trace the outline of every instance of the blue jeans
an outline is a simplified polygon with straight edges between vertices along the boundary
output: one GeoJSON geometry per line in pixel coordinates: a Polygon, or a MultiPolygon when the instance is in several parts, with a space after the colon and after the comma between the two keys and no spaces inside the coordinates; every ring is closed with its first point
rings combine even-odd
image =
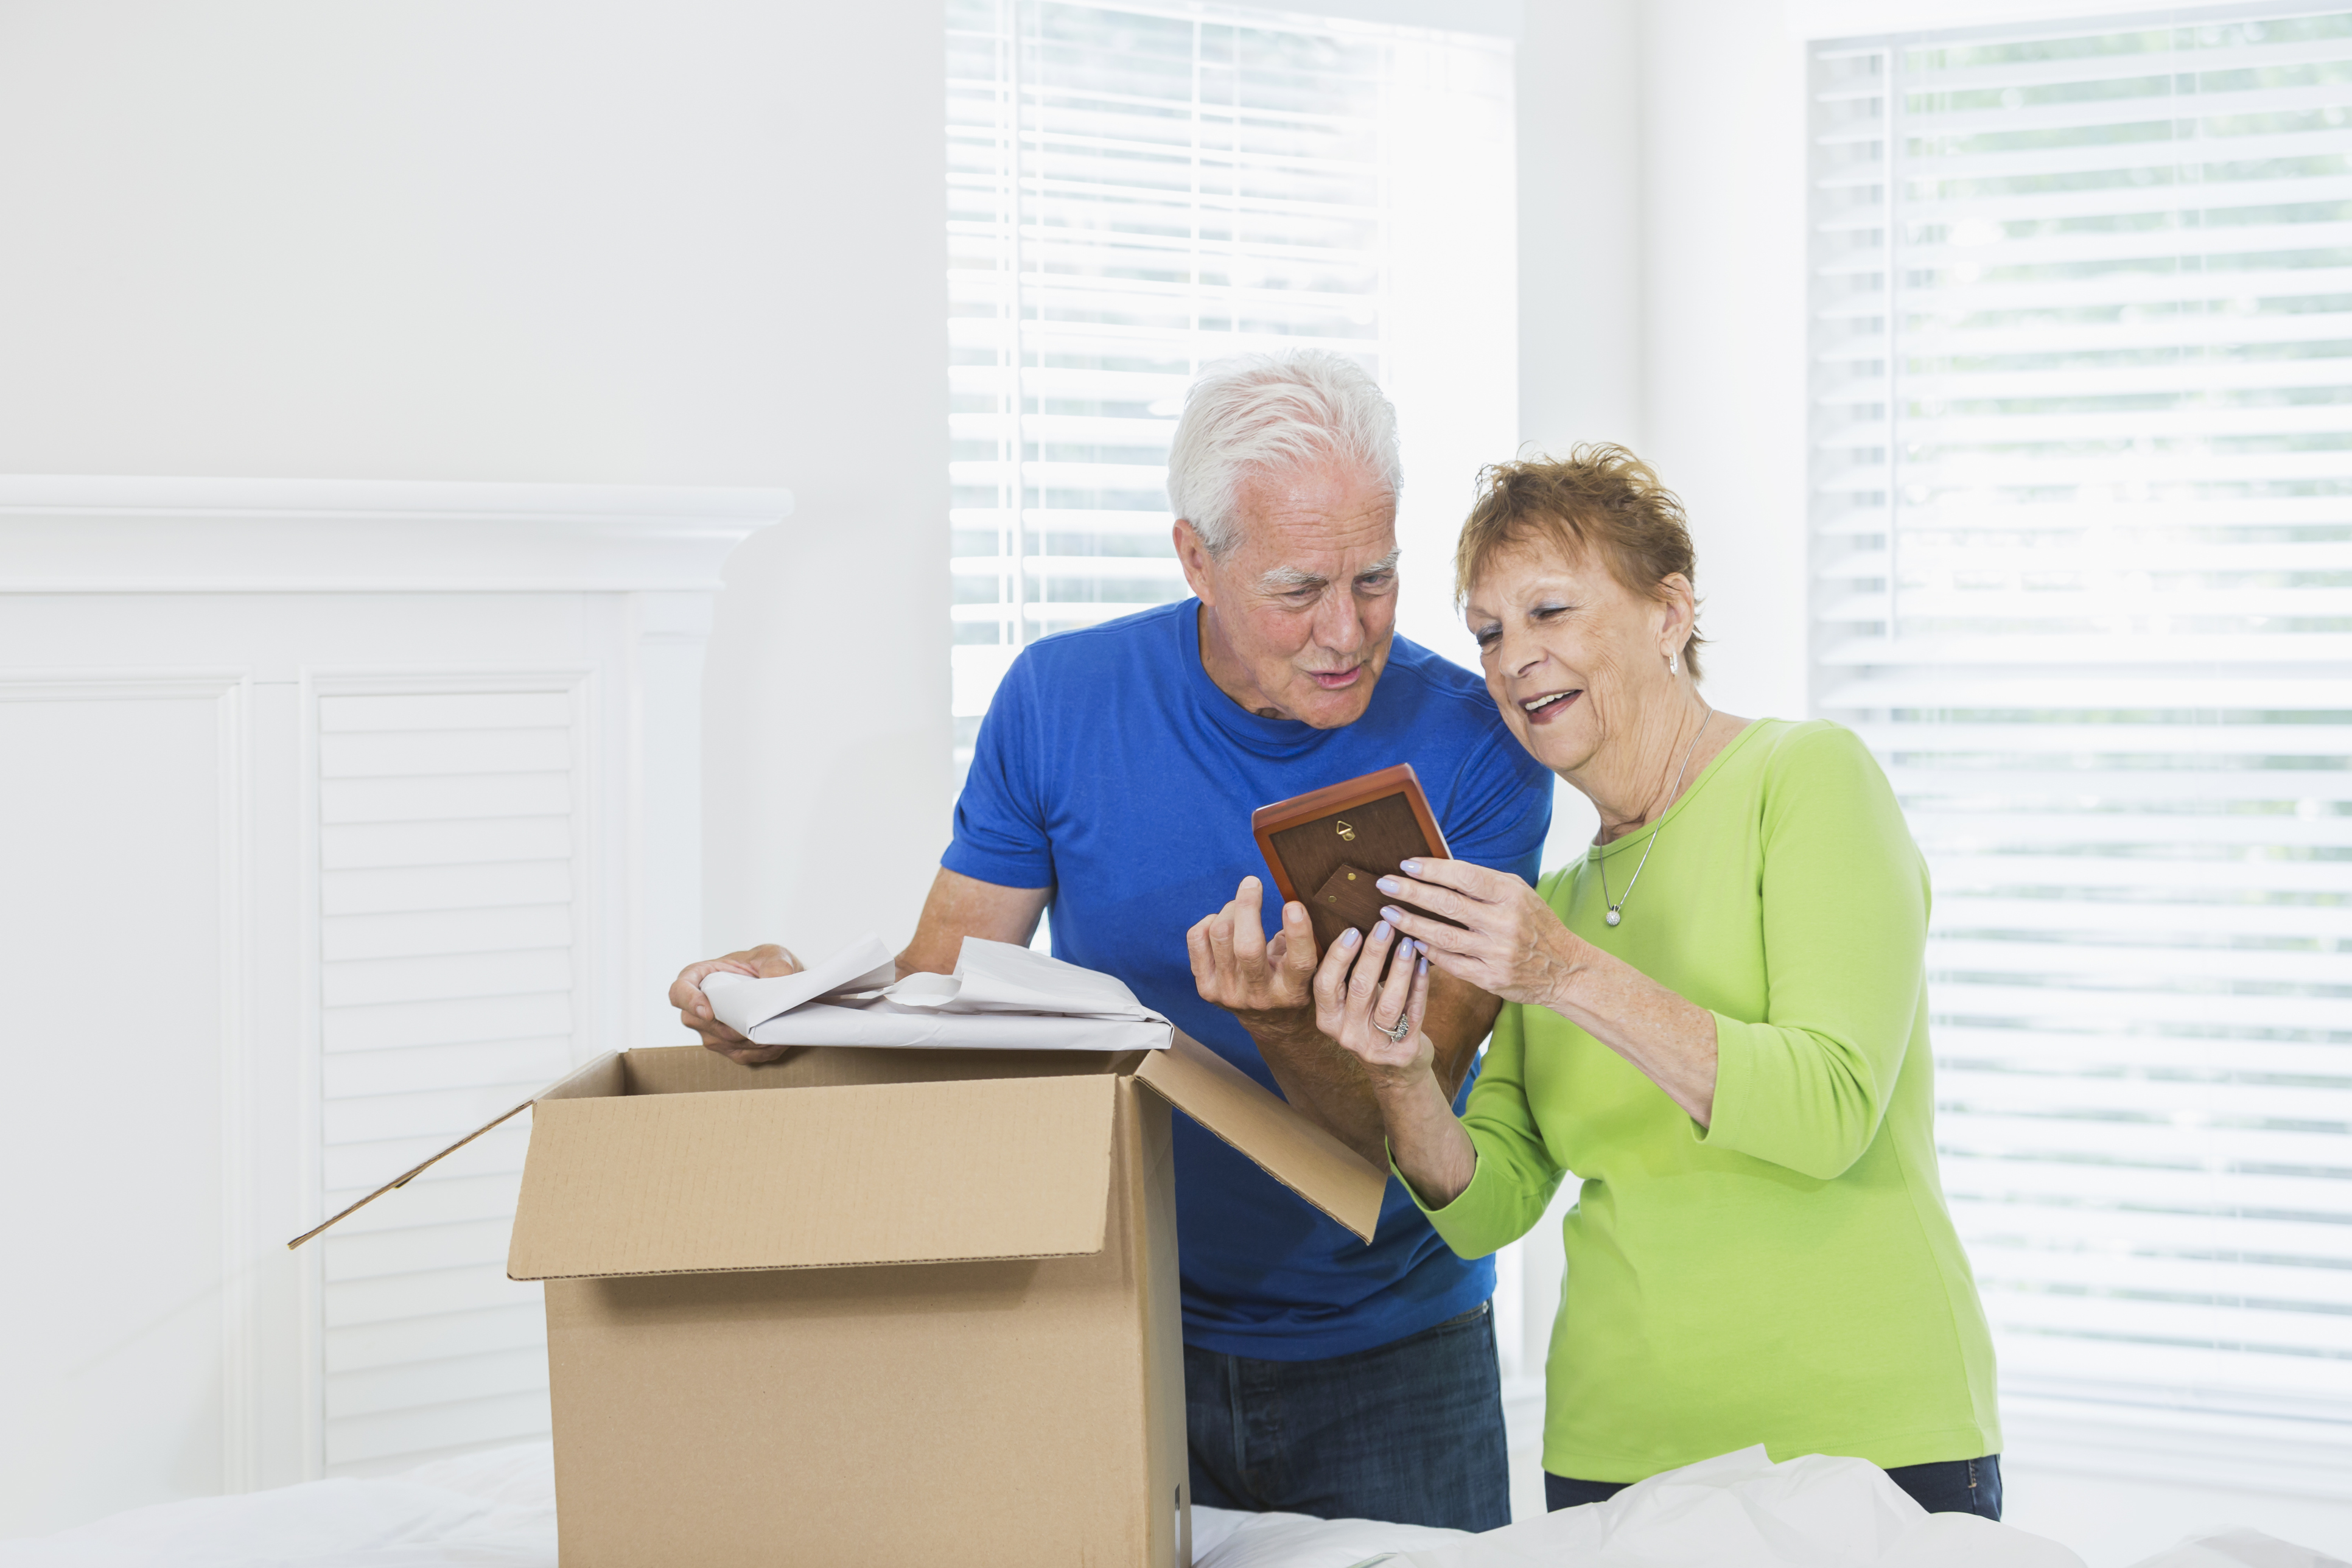
{"type": "MultiPolygon", "coordinates": [[[[1891,1468],[1885,1474],[1928,1512],[1965,1512],[1999,1521],[2002,1509],[2002,1489],[1998,1454],[1972,1459],[1937,1462],[1891,1468]]],[[[1547,1473],[1545,1479],[1547,1509],[1553,1510],[1607,1500],[1630,1484],[1580,1481],[1547,1473]]]]}
{"type": "Polygon", "coordinates": [[[1195,1504],[1251,1511],[1281,1511],[1482,1531],[1509,1523],[1507,1458],[1491,1305],[1478,1308],[1402,1340],[1352,1354],[1305,1362],[1275,1362],[1184,1347],[1192,1500],[1195,1504]]]}

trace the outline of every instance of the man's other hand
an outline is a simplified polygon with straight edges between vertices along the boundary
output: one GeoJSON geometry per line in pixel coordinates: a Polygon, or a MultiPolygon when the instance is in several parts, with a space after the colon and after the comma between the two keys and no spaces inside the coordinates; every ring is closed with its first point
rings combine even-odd
{"type": "Polygon", "coordinates": [[[716,1017],[701,983],[712,973],[726,972],[755,978],[791,974],[804,967],[791,951],[774,943],[762,945],[685,967],[667,993],[669,1003],[679,1010],[683,1024],[700,1037],[707,1047],[743,1066],[774,1061],[792,1047],[755,1045],[716,1017]]]}
{"type": "Polygon", "coordinates": [[[1293,900],[1283,907],[1283,929],[1269,942],[1263,934],[1261,882],[1251,876],[1242,880],[1234,900],[1188,930],[1186,941],[1199,995],[1232,1012],[1255,1036],[1263,1026],[1311,1028],[1314,1012],[1313,981],[1318,960],[1306,906],[1293,900]]]}

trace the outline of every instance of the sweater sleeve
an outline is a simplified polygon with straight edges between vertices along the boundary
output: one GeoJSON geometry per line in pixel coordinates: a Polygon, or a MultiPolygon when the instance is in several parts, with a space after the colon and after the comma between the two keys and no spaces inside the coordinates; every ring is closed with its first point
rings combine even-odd
{"type": "Polygon", "coordinates": [[[1463,1119],[1476,1153],[1473,1181],[1453,1202],[1441,1208],[1430,1208],[1405,1181],[1403,1184],[1450,1248],[1464,1258],[1483,1258],[1525,1235],[1541,1220],[1564,1174],[1538,1134],[1524,1088],[1525,1042],[1520,1006],[1506,1004],[1498,1015],[1478,1079],[1471,1091],[1463,1119]]]}
{"type": "Polygon", "coordinates": [[[1838,1177],[1864,1154],[1876,1136],[1912,1035],[1922,989],[1929,896],[1925,868],[1886,777],[1857,736],[1826,724],[1786,745],[1762,801],[1762,917],[1769,1000],[1765,1017],[1750,1021],[1717,1013],[1717,1077],[1710,1126],[1693,1129],[1703,1142],[1769,1162],[1822,1181],[1838,1177]]]}

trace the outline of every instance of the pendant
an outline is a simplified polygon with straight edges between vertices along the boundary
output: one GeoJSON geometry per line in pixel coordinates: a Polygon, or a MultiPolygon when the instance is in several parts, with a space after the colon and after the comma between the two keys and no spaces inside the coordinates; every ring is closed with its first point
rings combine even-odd
{"type": "Polygon", "coordinates": [[[1621,914],[1619,909],[1615,907],[1610,907],[1606,913],[1606,923],[1612,928],[1621,923],[1621,914]]]}

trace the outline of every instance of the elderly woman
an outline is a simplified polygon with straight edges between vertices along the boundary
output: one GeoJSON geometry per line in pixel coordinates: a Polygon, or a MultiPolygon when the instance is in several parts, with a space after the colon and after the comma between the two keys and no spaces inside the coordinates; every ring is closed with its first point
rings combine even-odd
{"type": "Polygon", "coordinates": [[[1678,500],[1630,452],[1603,446],[1490,469],[1457,549],[1457,581],[1490,692],[1527,751],[1593,802],[1601,827],[1587,855],[1538,884],[1454,860],[1418,860],[1379,885],[1397,902],[1366,939],[1333,945],[1316,974],[1319,1026],[1363,1062],[1376,1087],[1394,1165],[1442,1238],[1465,1258],[1485,1256],[1531,1229],[1569,1170],[1583,1184],[1563,1226],[1568,1268],[1549,1362],[1545,1462],[1550,1507],[1591,1502],[1652,1474],[1759,1442],[1777,1458],[1818,1452],[1869,1458],[1931,1511],[2000,1512],[1993,1357],[1973,1278],[1943,1201],[1932,1135],[1933,1075],[1923,973],[1928,879],[1885,777],[1855,735],[1830,723],[1739,719],[1713,710],[1700,692],[1692,549],[1678,500]],[[1457,1120],[1419,1026],[1431,965],[1504,998],[1482,1076],[1457,1120]]]}

